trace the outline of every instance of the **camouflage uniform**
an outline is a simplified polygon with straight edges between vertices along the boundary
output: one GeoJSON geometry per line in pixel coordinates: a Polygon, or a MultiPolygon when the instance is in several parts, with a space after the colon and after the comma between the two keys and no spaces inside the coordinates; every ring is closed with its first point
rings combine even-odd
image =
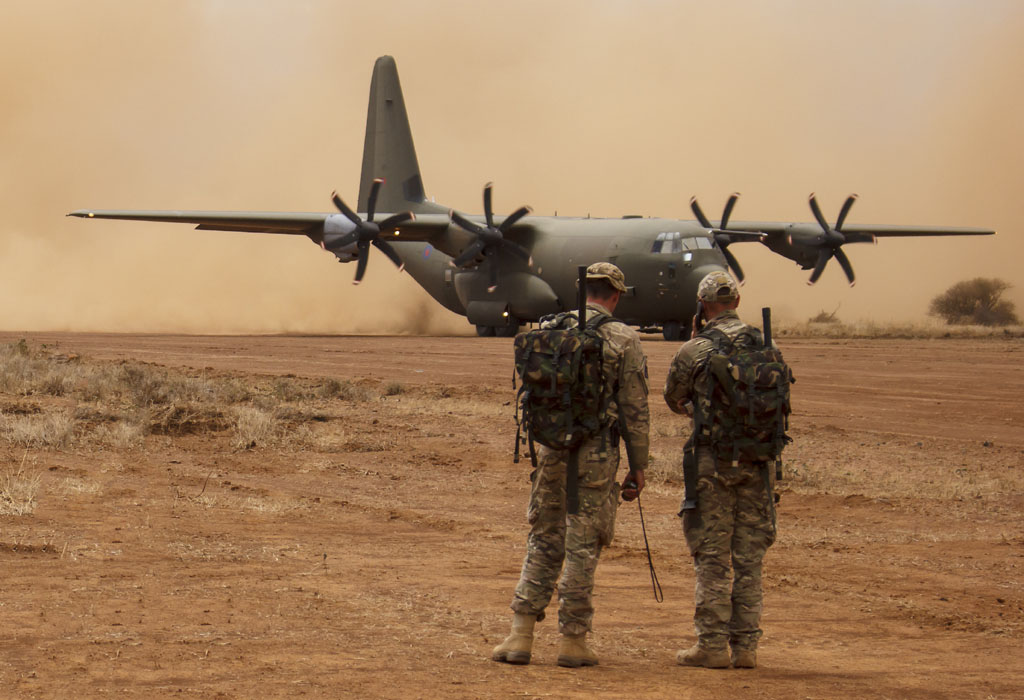
{"type": "MultiPolygon", "coordinates": [[[[515,613],[543,617],[557,581],[559,594],[559,629],[563,634],[574,635],[584,634],[590,630],[593,613],[591,594],[600,550],[612,541],[619,491],[615,478],[619,465],[619,425],[633,467],[643,470],[647,466],[649,447],[648,389],[646,359],[637,333],[626,324],[610,322],[597,329],[604,340],[604,372],[612,398],[607,415],[609,427],[600,435],[588,439],[581,445],[579,455],[579,513],[568,516],[566,501],[566,474],[569,453],[537,445],[537,469],[531,474],[532,490],[528,510],[528,520],[531,526],[523,568],[511,607],[515,613]]],[[[588,321],[609,313],[604,307],[590,302],[587,307],[588,321]]]]}
{"type": "MultiPolygon", "coordinates": [[[[762,607],[761,560],[775,538],[776,526],[765,475],[773,479],[773,470],[763,463],[718,461],[698,440],[697,511],[682,511],[682,523],[687,545],[694,559],[696,582],[694,619],[700,647],[709,650],[724,650],[727,643],[735,649],[754,650],[762,633],[759,624],[762,607]]],[[[689,405],[696,400],[702,408],[702,415],[708,415],[709,400],[705,361],[712,349],[712,341],[698,336],[684,344],[673,359],[664,389],[666,403],[675,413],[693,413],[689,405]]],[[[734,310],[727,310],[717,316],[704,327],[721,330],[733,341],[742,331],[750,332],[761,343],[761,332],[744,324],[734,310]]]]}

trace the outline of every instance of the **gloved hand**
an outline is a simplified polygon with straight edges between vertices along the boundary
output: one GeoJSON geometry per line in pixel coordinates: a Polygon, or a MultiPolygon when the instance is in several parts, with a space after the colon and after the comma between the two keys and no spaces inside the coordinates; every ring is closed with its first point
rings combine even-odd
{"type": "Polygon", "coordinates": [[[624,501],[632,501],[636,499],[645,486],[644,470],[635,471],[631,470],[627,475],[622,485],[621,494],[624,501]]]}

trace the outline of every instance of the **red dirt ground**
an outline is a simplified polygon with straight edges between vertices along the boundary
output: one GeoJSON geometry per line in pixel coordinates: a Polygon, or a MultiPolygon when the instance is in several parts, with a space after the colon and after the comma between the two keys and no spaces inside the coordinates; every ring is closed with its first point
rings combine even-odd
{"type": "MultiPolygon", "coordinates": [[[[508,633],[508,605],[524,552],[528,465],[511,463],[513,440],[511,342],[503,339],[391,337],[203,337],[3,332],[2,344],[23,338],[97,361],[134,360],[214,374],[349,378],[376,391],[373,400],[346,404],[327,417],[349,436],[349,447],[326,451],[288,445],[238,451],[222,433],[147,437],[141,449],[26,450],[0,441],[7,469],[28,463],[44,475],[33,515],[1,515],[0,695],[8,697],[713,698],[1011,698],[1024,696],[1024,499],[1020,487],[1024,439],[1024,342],[1017,340],[780,340],[798,378],[777,543],[766,559],[765,634],[756,671],[687,669],[674,666],[674,650],[692,644],[692,571],[675,514],[683,489],[674,468],[685,433],[660,400],[660,387],[676,344],[645,340],[652,376],[652,477],[642,502],[665,603],[653,601],[635,504],[621,506],[616,537],[598,569],[593,645],[602,660],[596,668],[572,670],[555,667],[556,627],[541,622],[532,665],[517,668],[489,661],[490,649],[508,633]],[[404,392],[380,397],[391,382],[401,382],[404,392]]],[[[5,406],[25,399],[0,394],[5,406]]]]}

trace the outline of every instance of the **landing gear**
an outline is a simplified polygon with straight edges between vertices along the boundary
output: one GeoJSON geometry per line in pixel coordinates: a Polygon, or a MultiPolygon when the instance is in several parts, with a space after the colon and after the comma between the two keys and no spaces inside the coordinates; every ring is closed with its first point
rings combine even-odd
{"type": "Polygon", "coordinates": [[[521,325],[517,320],[505,326],[496,326],[476,325],[476,332],[479,337],[496,337],[509,338],[514,337],[519,332],[521,325]]]}
{"type": "Polygon", "coordinates": [[[662,329],[663,336],[666,341],[677,342],[683,339],[684,335],[689,336],[689,329],[679,322],[675,321],[664,322],[662,329]]]}

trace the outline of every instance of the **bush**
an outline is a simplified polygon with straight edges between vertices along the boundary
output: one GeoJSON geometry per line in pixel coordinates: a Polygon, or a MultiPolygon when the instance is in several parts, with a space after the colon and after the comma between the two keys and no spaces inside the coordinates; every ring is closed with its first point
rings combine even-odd
{"type": "Polygon", "coordinates": [[[990,326],[1002,326],[1019,324],[1020,320],[1017,316],[1012,302],[1001,299],[1002,294],[1011,287],[1009,283],[997,278],[977,278],[956,283],[930,302],[929,314],[941,318],[949,325],[976,324],[990,326]]]}

